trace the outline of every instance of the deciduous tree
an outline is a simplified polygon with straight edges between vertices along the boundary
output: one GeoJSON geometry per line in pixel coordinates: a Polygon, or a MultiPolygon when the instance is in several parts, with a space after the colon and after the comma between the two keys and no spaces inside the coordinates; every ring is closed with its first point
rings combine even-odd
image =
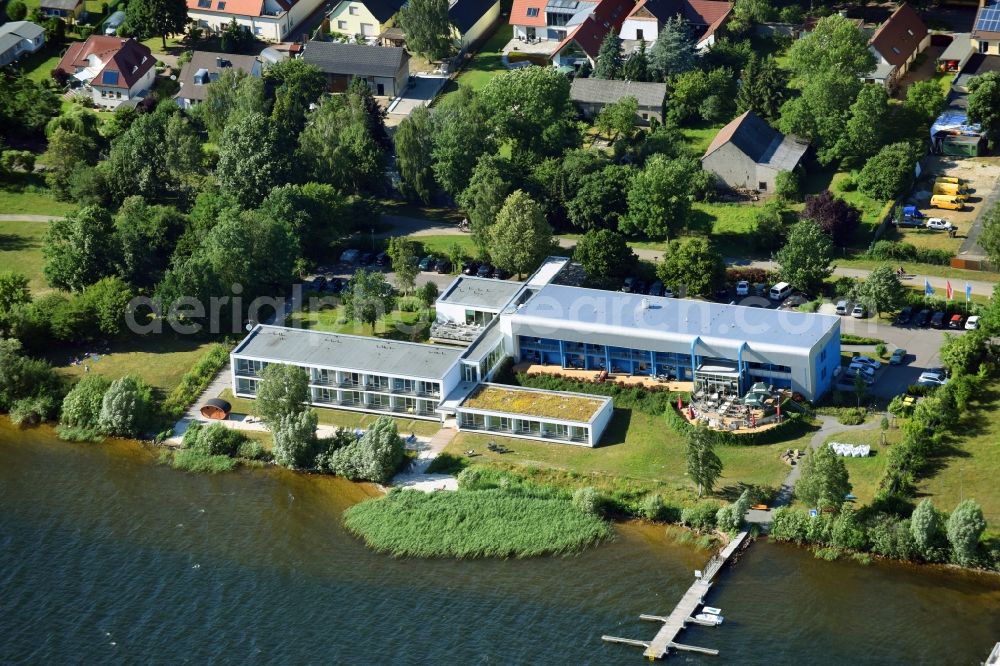
{"type": "Polygon", "coordinates": [[[279,417],[271,427],[273,442],[273,454],[276,464],[295,469],[308,468],[313,467],[316,445],[316,431],[318,420],[316,412],[310,409],[304,409],[297,412],[291,412],[279,417]]]}
{"type": "Polygon", "coordinates": [[[82,428],[96,431],[99,427],[100,414],[102,409],[104,395],[112,383],[102,375],[91,373],[81,378],[65,397],[62,404],[60,419],[60,425],[76,428],[82,428]]]}
{"type": "Polygon", "coordinates": [[[692,427],[687,437],[686,459],[687,465],[687,474],[697,485],[699,498],[706,492],[711,493],[716,482],[722,474],[723,464],[715,452],[711,433],[705,427],[692,427]]]}
{"type": "Polygon", "coordinates": [[[850,107],[862,85],[858,79],[836,70],[811,76],[801,90],[800,95],[788,100],[782,105],[778,127],[782,132],[810,140],[817,149],[817,158],[823,164],[828,164],[838,159],[837,142],[843,134],[850,116],[850,107]]]}
{"type": "Polygon", "coordinates": [[[480,156],[496,152],[496,144],[491,134],[486,112],[478,95],[470,87],[462,86],[456,94],[435,109],[432,156],[435,180],[444,191],[456,198],[467,186],[480,156]]]}
{"type": "Polygon", "coordinates": [[[514,189],[510,163],[498,156],[484,156],[475,166],[468,185],[459,197],[458,202],[468,216],[473,238],[484,254],[489,244],[489,231],[508,196],[514,189]]]}
{"type": "Polygon", "coordinates": [[[598,171],[589,173],[580,178],[576,192],[566,204],[568,219],[575,227],[586,230],[603,228],[613,230],[618,230],[620,218],[627,213],[627,194],[631,180],[636,172],[636,168],[626,165],[609,165],[598,171]]]}
{"type": "Polygon", "coordinates": [[[435,190],[432,152],[433,148],[434,134],[430,113],[426,107],[419,107],[400,123],[394,137],[397,167],[400,175],[402,192],[408,199],[416,199],[428,205],[435,190]]]}
{"type": "Polygon", "coordinates": [[[882,201],[890,200],[905,191],[914,178],[915,165],[920,156],[918,150],[910,142],[897,142],[883,147],[865,163],[857,178],[858,190],[870,197],[882,201]]]}
{"type": "Polygon", "coordinates": [[[831,238],[812,220],[802,220],[790,228],[786,244],[776,255],[781,277],[796,288],[816,294],[823,281],[832,274],[833,244],[831,238]]]}
{"type": "Polygon", "coordinates": [[[868,45],[868,36],[850,20],[838,14],[833,14],[819,20],[810,33],[794,42],[788,54],[788,65],[796,75],[806,80],[831,72],[837,72],[858,79],[875,69],[875,58],[868,45]]]}
{"type": "Polygon", "coordinates": [[[489,255],[498,267],[519,275],[530,272],[549,254],[553,246],[552,228],[545,219],[542,207],[522,190],[517,190],[508,197],[497,215],[496,222],[490,229],[489,238],[489,255]]]}
{"type": "Polygon", "coordinates": [[[968,566],[976,562],[978,554],[979,540],[986,527],[986,523],[981,507],[973,500],[969,499],[961,502],[952,513],[947,522],[947,534],[952,550],[952,558],[954,562],[964,566],[968,566]]]}
{"type": "Polygon", "coordinates": [[[143,380],[134,375],[127,375],[113,381],[103,396],[99,420],[99,428],[103,434],[124,437],[135,437],[141,434],[143,429],[148,425],[152,407],[152,390],[143,380]]]}
{"type": "Polygon", "coordinates": [[[617,286],[618,280],[629,272],[635,264],[637,257],[622,235],[608,229],[593,229],[586,232],[578,242],[574,252],[574,259],[581,263],[586,273],[588,282],[600,287],[617,286]]]}
{"type": "Polygon", "coordinates": [[[612,145],[621,136],[627,137],[633,134],[638,110],[638,100],[631,96],[627,96],[615,102],[607,105],[600,111],[595,121],[595,128],[601,134],[607,136],[612,145]]]}
{"type": "Polygon", "coordinates": [[[850,164],[862,164],[879,150],[884,144],[888,129],[890,112],[888,94],[884,85],[867,84],[862,87],[850,109],[850,116],[835,148],[840,158],[850,164]]]}
{"type": "Polygon", "coordinates": [[[674,289],[679,289],[685,294],[712,297],[715,292],[725,282],[725,263],[721,255],[712,248],[708,238],[700,236],[695,236],[671,241],[664,259],[656,266],[657,275],[664,283],[674,289]]]}
{"type": "Polygon", "coordinates": [[[391,287],[381,273],[359,269],[351,278],[343,301],[345,315],[350,320],[370,326],[373,332],[377,321],[393,310],[395,303],[395,297],[391,287]]]}
{"type": "Polygon", "coordinates": [[[968,84],[969,94],[967,100],[967,108],[968,120],[973,123],[980,123],[991,144],[995,144],[1000,136],[1000,72],[990,71],[975,77],[968,84]]]}
{"type": "Polygon", "coordinates": [[[233,195],[239,203],[248,208],[258,205],[273,187],[284,182],[287,168],[286,154],[279,145],[277,136],[271,121],[259,113],[249,113],[226,127],[219,146],[219,159],[216,171],[216,177],[221,187],[233,195]]]}
{"type": "Polygon", "coordinates": [[[126,24],[130,30],[135,32],[144,38],[161,36],[163,50],[167,48],[166,38],[167,34],[175,34],[182,33],[188,21],[187,6],[184,0],[131,0],[126,7],[126,24]]]}
{"type": "Polygon", "coordinates": [[[898,311],[907,301],[908,289],[901,283],[897,274],[891,266],[883,264],[874,269],[859,287],[857,291],[857,298],[868,310],[877,313],[898,311]]]}
{"type": "Polygon", "coordinates": [[[294,139],[305,125],[307,113],[311,104],[318,101],[326,89],[326,78],[319,68],[300,59],[289,59],[266,67],[265,73],[265,83],[273,87],[274,102],[271,111],[271,120],[279,130],[278,135],[287,140],[294,139]]]}
{"type": "Polygon", "coordinates": [[[644,235],[651,239],[665,240],[674,235],[687,223],[691,208],[689,181],[692,174],[692,166],[683,160],[669,160],[659,155],[654,155],[646,163],[645,167],[632,178],[627,195],[628,213],[620,225],[623,232],[644,235]]]}
{"type": "Polygon", "coordinates": [[[328,183],[345,192],[359,193],[378,190],[382,183],[385,157],[377,137],[371,128],[377,124],[372,119],[363,96],[349,93],[345,95],[325,99],[310,117],[309,123],[300,136],[299,157],[313,180],[328,183]]]}
{"type": "Polygon", "coordinates": [[[860,226],[861,212],[858,208],[835,196],[828,189],[815,195],[808,196],[801,217],[815,222],[825,232],[830,235],[835,245],[842,247],[850,245],[855,231],[860,226]]]}
{"type": "Polygon", "coordinates": [[[309,399],[309,379],[307,371],[301,367],[284,364],[269,364],[262,372],[254,407],[257,415],[272,429],[276,428],[283,420],[290,416],[296,416],[308,410],[307,403],[309,399]]]}
{"type": "Polygon", "coordinates": [[[944,521],[942,515],[934,506],[930,498],[924,498],[913,511],[910,521],[910,529],[916,550],[923,559],[931,562],[940,560],[945,540],[944,521]]]}
{"type": "Polygon", "coordinates": [[[387,252],[390,258],[396,282],[396,286],[402,293],[408,293],[415,287],[415,279],[419,272],[416,241],[405,236],[397,236],[389,238],[387,252]]]}
{"type": "Polygon", "coordinates": [[[451,36],[451,25],[448,16],[449,4],[447,0],[409,0],[398,13],[398,21],[406,36],[407,47],[415,52],[426,56],[433,60],[439,60],[448,56],[453,48],[451,36]]]}
{"type": "Polygon", "coordinates": [[[825,445],[810,451],[802,465],[802,474],[795,486],[795,494],[803,500],[810,507],[822,509],[831,508],[839,511],[852,488],[844,461],[829,447],[825,445]]]}
{"type": "Polygon", "coordinates": [[[46,261],[43,271],[49,283],[54,287],[75,291],[80,291],[104,277],[114,273],[114,262],[118,254],[114,239],[114,225],[110,214],[105,209],[95,206],[87,206],[62,219],[53,221],[45,237],[42,252],[46,261]]]}
{"type": "Polygon", "coordinates": [[[571,136],[573,112],[569,96],[569,80],[554,68],[528,67],[503,72],[493,77],[483,88],[480,95],[498,139],[512,141],[515,149],[541,155],[560,154],[570,139],[575,143],[579,138],[571,136]]]}

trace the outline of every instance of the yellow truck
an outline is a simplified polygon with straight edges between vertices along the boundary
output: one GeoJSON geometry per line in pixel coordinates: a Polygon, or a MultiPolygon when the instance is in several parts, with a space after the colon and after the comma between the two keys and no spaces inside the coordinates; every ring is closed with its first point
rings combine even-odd
{"type": "Polygon", "coordinates": [[[956,196],[966,198],[964,191],[960,186],[952,183],[935,183],[932,192],[933,195],[941,195],[956,196]]]}
{"type": "Polygon", "coordinates": [[[951,210],[964,210],[965,206],[965,198],[959,196],[936,194],[931,197],[930,203],[931,207],[935,208],[951,210]]]}
{"type": "Polygon", "coordinates": [[[935,183],[952,183],[963,187],[967,184],[965,180],[954,176],[937,176],[935,183]]]}

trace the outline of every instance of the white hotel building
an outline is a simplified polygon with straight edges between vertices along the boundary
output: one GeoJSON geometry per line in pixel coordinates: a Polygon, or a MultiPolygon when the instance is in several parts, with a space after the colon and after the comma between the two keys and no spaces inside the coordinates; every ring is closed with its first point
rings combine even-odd
{"type": "Polygon", "coordinates": [[[552,283],[569,261],[552,257],[524,283],[458,276],[439,298],[433,337],[453,344],[426,344],[262,325],[256,326],[232,353],[232,383],[235,396],[254,398],[262,369],[269,363],[293,364],[308,370],[312,405],[451,422],[459,429],[501,433],[505,435],[596,446],[612,414],[611,399],[541,390],[536,401],[526,394],[536,390],[488,383],[504,358],[570,368],[654,376],[668,375],[681,380],[728,386],[741,394],[757,381],[792,390],[813,401],[831,389],[840,360],[840,322],[839,317],[580,288],[552,283]],[[561,400],[576,410],[552,409],[561,400]]]}

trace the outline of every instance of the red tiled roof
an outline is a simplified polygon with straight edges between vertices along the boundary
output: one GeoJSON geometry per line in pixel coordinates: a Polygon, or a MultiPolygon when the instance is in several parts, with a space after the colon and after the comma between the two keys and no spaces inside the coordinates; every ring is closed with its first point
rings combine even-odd
{"type": "Polygon", "coordinates": [[[575,41],[590,58],[596,59],[601,43],[610,31],[618,32],[633,6],[634,0],[601,0],[592,14],[566,37],[553,53],[557,54],[571,41],[575,41]]]}
{"type": "MultiPolygon", "coordinates": [[[[187,9],[193,11],[219,13],[257,17],[263,15],[264,7],[264,0],[187,0],[187,9]]],[[[293,3],[279,1],[279,3],[286,12],[293,3]]]]}
{"type": "Polygon", "coordinates": [[[132,38],[125,39],[112,36],[92,36],[85,42],[74,42],[70,46],[56,68],[71,76],[91,65],[88,58],[93,54],[104,66],[95,76],[93,81],[102,86],[128,89],[154,66],[155,61],[149,48],[132,38]]]}
{"type": "Polygon", "coordinates": [[[534,27],[546,27],[546,16],[545,12],[546,0],[513,0],[513,4],[509,21],[510,25],[516,25],[534,27]],[[528,16],[528,9],[535,9],[535,16],[528,16]]]}
{"type": "Polygon", "coordinates": [[[696,40],[700,42],[711,35],[728,19],[733,7],[732,3],[724,0],[640,0],[629,16],[635,15],[642,7],[662,22],[677,15],[681,16],[691,24],[697,26],[706,26],[705,30],[696,40]]]}
{"type": "Polygon", "coordinates": [[[882,24],[871,38],[869,44],[878,51],[886,61],[897,67],[905,63],[908,58],[912,56],[922,40],[927,36],[928,30],[917,12],[910,6],[904,3],[882,24]]]}

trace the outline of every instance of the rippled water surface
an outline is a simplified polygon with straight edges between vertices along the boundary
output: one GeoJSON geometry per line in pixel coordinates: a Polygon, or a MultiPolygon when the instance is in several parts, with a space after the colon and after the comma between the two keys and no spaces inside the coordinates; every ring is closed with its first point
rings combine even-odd
{"type": "MultiPolygon", "coordinates": [[[[607,633],[648,640],[657,627],[637,620],[640,613],[668,613],[708,554],[674,543],[661,528],[623,524],[616,542],[570,558],[470,562],[399,560],[371,553],[340,528],[340,511],[374,491],[366,486],[278,471],[250,471],[215,476],[184,474],[156,464],[155,453],[129,442],[82,445],[57,442],[48,430],[15,431],[3,425],[0,436],[0,663],[144,663],[541,664],[643,664],[637,648],[604,645],[599,636],[607,633]]],[[[913,567],[817,562],[808,551],[760,542],[723,576],[708,601],[724,610],[727,620],[721,628],[694,627],[680,635],[684,642],[721,649],[719,657],[672,656],[673,663],[848,664],[977,664],[1000,637],[1000,579],[913,567]]]]}

